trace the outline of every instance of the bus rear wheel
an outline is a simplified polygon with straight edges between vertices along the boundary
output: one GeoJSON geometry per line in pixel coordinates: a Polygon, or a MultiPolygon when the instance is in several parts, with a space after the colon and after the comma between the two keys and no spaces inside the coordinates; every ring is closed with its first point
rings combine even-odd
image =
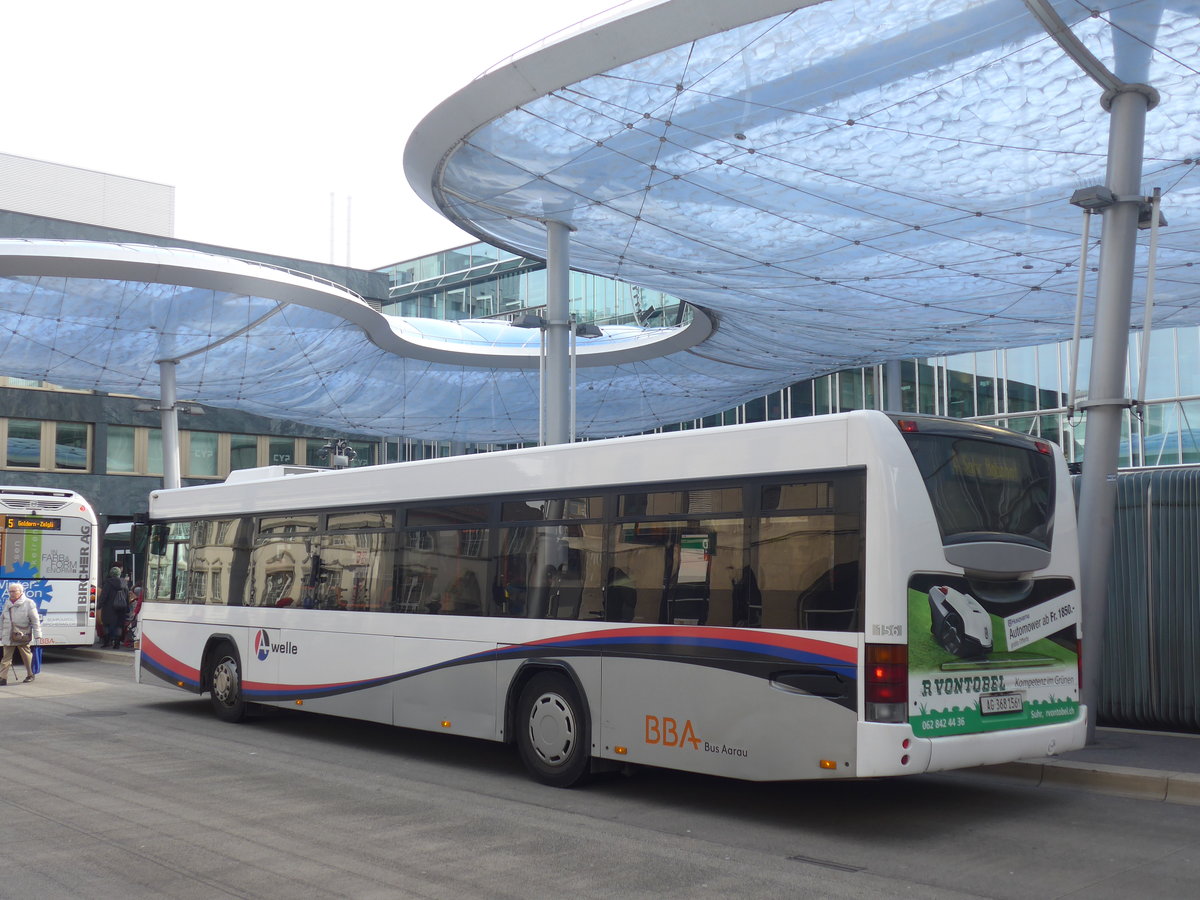
{"type": "Polygon", "coordinates": [[[517,715],[517,742],[521,758],[528,772],[538,781],[556,787],[570,787],[586,779],[590,764],[588,722],[582,699],[569,677],[556,672],[543,672],[534,676],[524,687],[519,696],[517,715]]]}
{"type": "Polygon", "coordinates": [[[208,676],[211,705],[216,716],[223,721],[238,722],[244,717],[246,705],[243,694],[239,660],[233,647],[226,642],[217,646],[210,657],[208,676]]]}

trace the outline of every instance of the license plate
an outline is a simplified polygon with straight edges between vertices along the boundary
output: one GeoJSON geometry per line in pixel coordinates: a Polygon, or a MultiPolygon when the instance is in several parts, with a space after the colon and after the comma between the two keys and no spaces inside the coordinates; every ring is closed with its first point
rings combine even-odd
{"type": "Polygon", "coordinates": [[[991,715],[1013,713],[1019,713],[1023,711],[1024,692],[1019,691],[1007,692],[980,695],[980,711],[982,715],[991,715]]]}

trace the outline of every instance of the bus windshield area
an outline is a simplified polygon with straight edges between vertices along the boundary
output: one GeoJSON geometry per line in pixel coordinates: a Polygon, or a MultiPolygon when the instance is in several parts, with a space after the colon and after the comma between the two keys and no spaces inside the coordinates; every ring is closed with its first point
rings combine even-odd
{"type": "Polygon", "coordinates": [[[1014,540],[1046,549],[1050,547],[1055,496],[1054,457],[1048,452],[1041,452],[1031,440],[1027,446],[990,440],[969,439],[956,435],[918,432],[904,434],[929,494],[944,543],[951,544],[979,540],[1014,540]]]}

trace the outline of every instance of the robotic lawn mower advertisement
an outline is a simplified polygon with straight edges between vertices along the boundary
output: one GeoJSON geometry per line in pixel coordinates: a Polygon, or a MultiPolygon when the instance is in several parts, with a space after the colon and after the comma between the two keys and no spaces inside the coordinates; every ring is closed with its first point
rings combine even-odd
{"type": "Polygon", "coordinates": [[[1075,584],[1068,578],[1032,579],[1027,590],[990,591],[988,584],[972,586],[968,578],[933,574],[912,576],[908,587],[910,700],[909,718],[916,734],[923,737],[991,731],[1049,724],[1078,716],[1079,702],[1077,631],[1080,602],[1075,584]]]}

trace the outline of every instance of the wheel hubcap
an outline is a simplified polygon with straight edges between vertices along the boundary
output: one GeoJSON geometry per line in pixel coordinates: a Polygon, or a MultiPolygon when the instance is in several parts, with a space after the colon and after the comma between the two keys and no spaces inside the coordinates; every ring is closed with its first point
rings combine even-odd
{"type": "Polygon", "coordinates": [[[212,692],[214,696],[224,705],[232,705],[237,699],[237,668],[230,660],[224,660],[214,668],[212,692]]]}
{"type": "Polygon", "coordinates": [[[533,704],[529,724],[529,736],[532,749],[545,764],[558,767],[568,761],[576,741],[576,726],[572,709],[561,696],[555,693],[545,693],[533,704]]]}

